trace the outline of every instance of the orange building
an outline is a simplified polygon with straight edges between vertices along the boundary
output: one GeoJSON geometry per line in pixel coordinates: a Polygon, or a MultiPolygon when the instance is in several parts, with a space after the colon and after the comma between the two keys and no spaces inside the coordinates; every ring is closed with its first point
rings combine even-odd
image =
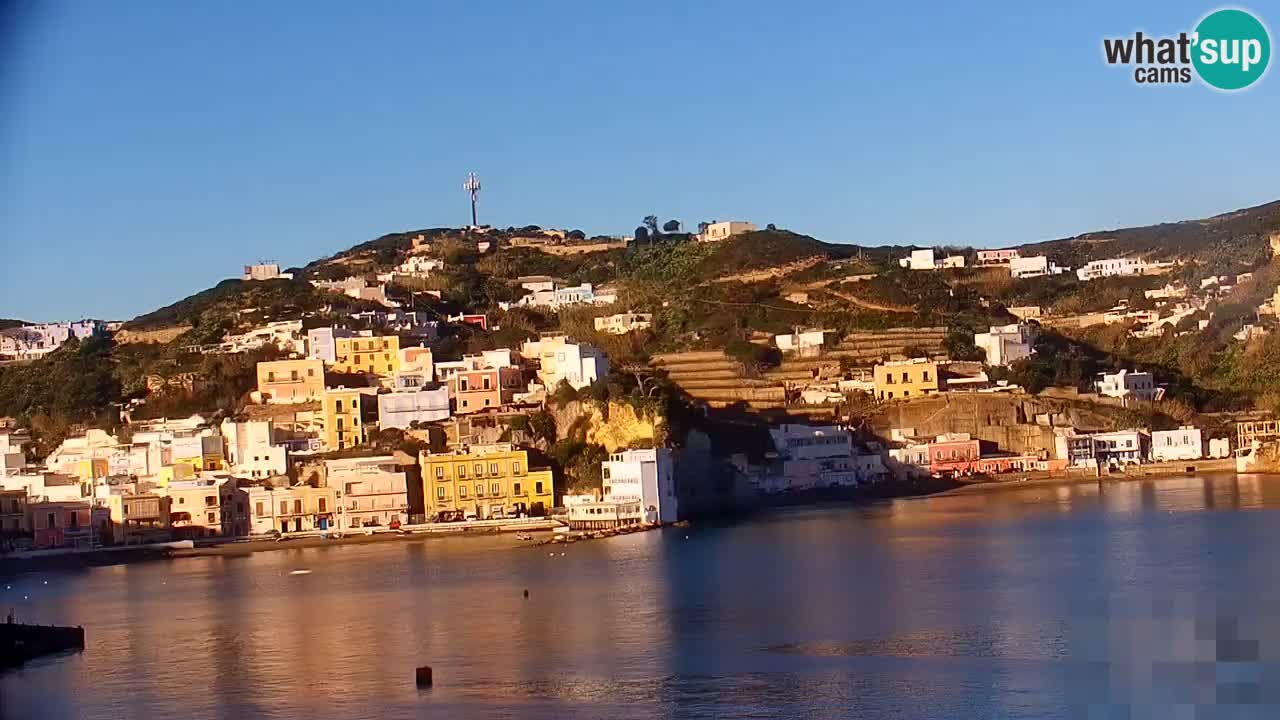
{"type": "Polygon", "coordinates": [[[317,359],[291,360],[257,362],[257,388],[264,401],[271,403],[291,403],[311,401],[321,399],[324,393],[324,368],[323,361],[317,359]]]}

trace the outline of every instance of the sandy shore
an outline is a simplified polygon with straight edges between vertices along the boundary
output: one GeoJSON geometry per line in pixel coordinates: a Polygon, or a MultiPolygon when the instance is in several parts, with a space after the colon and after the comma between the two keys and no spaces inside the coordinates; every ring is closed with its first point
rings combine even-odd
{"type": "Polygon", "coordinates": [[[1032,473],[970,483],[933,495],[950,495],[1068,485],[1125,482],[1172,477],[1228,473],[1235,474],[1235,462],[1232,458],[1187,462],[1152,464],[1141,466],[1128,472],[1120,472],[1098,475],[1083,472],[1062,474],[1032,473]],[[1189,473],[1185,470],[1189,466],[1194,466],[1195,470],[1189,473]]]}

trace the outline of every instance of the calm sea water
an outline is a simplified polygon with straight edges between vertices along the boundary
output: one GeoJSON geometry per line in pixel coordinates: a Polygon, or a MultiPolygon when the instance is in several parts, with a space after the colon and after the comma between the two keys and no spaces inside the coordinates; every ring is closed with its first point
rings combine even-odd
{"type": "Polygon", "coordinates": [[[639,534],[556,549],[530,549],[510,538],[451,539],[296,550],[26,575],[0,583],[0,601],[30,621],[85,625],[89,645],[82,654],[43,660],[0,677],[0,716],[7,718],[545,718],[1278,717],[1280,712],[1280,478],[1225,476],[1110,485],[1037,488],[892,502],[870,507],[787,510],[745,523],[639,534]],[[414,685],[414,667],[433,665],[436,687],[420,692],[414,685]]]}

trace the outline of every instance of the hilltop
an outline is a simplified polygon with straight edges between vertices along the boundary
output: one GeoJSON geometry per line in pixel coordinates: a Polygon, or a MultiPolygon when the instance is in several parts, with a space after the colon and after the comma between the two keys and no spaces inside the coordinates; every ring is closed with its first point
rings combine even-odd
{"type": "Polygon", "coordinates": [[[1126,255],[1140,255],[1159,260],[1178,259],[1191,260],[1215,266],[1224,258],[1250,263],[1261,262],[1268,257],[1267,235],[1280,231],[1280,200],[1258,206],[1236,210],[1207,218],[1112,230],[1087,232],[1073,237],[1033,243],[1017,246],[1027,254],[1042,253],[1063,265],[1078,266],[1090,260],[1126,255]]]}

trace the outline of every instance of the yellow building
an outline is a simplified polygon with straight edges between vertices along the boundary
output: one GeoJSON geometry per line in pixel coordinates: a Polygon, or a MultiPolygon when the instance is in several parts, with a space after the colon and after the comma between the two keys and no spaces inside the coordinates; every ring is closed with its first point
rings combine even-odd
{"type": "Polygon", "coordinates": [[[78,461],[75,467],[75,474],[81,481],[90,482],[105,477],[109,474],[109,464],[107,458],[86,458],[78,461]]]}
{"type": "Polygon", "coordinates": [[[376,390],[372,388],[359,388],[345,389],[325,389],[322,404],[324,423],[323,438],[326,450],[339,450],[362,444],[368,437],[368,425],[376,423],[377,414],[376,390]]]}
{"type": "Polygon", "coordinates": [[[321,360],[306,359],[257,362],[257,389],[267,403],[291,403],[312,401],[321,398],[324,392],[324,366],[321,360]]]}
{"type": "Polygon", "coordinates": [[[876,365],[874,369],[874,385],[876,398],[880,400],[890,400],[917,397],[937,393],[940,388],[937,363],[921,358],[909,360],[890,362],[876,365]]]}
{"type": "Polygon", "coordinates": [[[155,477],[156,486],[163,488],[168,487],[171,483],[184,481],[194,479],[198,474],[198,470],[191,465],[186,463],[181,463],[162,466],[155,477]]]}
{"type": "Polygon", "coordinates": [[[505,444],[475,445],[468,449],[446,453],[422,453],[419,459],[422,470],[425,509],[429,520],[443,512],[458,512],[465,516],[481,519],[513,517],[519,514],[540,515],[549,513],[554,504],[554,482],[552,470],[545,468],[529,468],[527,451],[505,444]]]}
{"type": "Polygon", "coordinates": [[[335,337],[335,360],[332,371],[340,373],[367,373],[381,375],[390,375],[400,369],[399,336],[365,336],[335,337]]]}

